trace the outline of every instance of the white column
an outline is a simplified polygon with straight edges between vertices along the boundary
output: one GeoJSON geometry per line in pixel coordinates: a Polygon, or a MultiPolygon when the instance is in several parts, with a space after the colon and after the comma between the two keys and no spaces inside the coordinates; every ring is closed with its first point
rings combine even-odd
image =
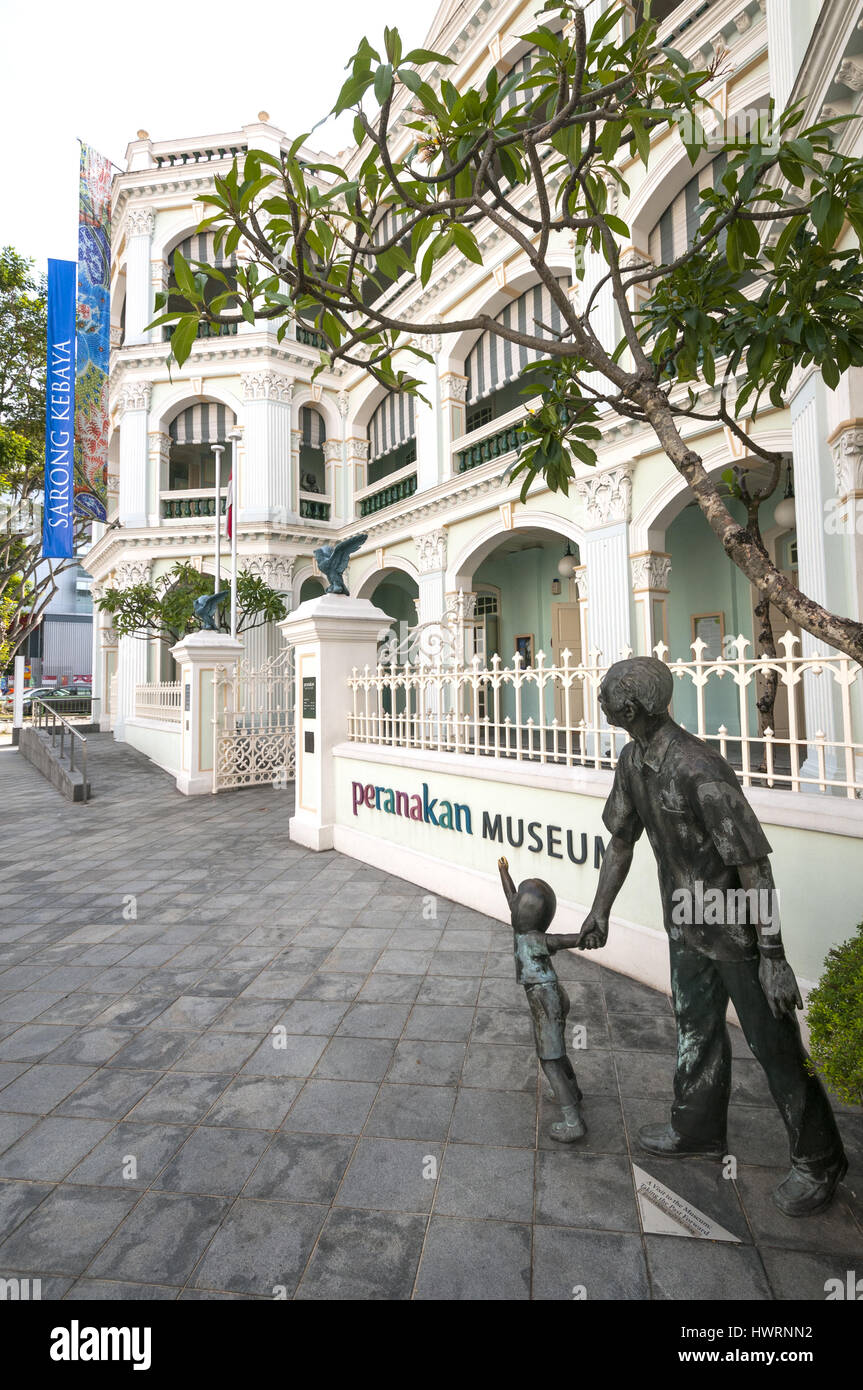
{"type": "Polygon", "coordinates": [[[813,32],[823,0],[767,0],[768,53],[770,74],[770,90],[779,114],[786,108],[801,64],[813,32]]]}
{"type": "Polygon", "coordinates": [[[668,612],[669,580],[671,569],[671,557],[665,552],[644,551],[630,556],[635,617],[634,648],[636,655],[653,655],[655,646],[660,643],[668,647],[668,612]]]}
{"type": "Polygon", "coordinates": [[[367,600],[328,594],[306,601],[280,625],[285,641],[294,647],[296,691],[296,809],[290,823],[290,839],[316,851],[332,848],[336,798],[334,746],[344,741],[353,704],[348,680],[354,668],[375,667],[378,634],[390,626],[390,618],[367,600]]]}
{"type": "Polygon", "coordinates": [[[176,779],[177,789],[187,795],[210,793],[214,790],[214,719],[217,695],[215,680],[217,666],[225,666],[230,672],[243,652],[242,643],[225,633],[210,631],[197,631],[187,636],[171,649],[180,669],[180,682],[182,689],[181,722],[181,767],[176,779]]]}
{"type": "Polygon", "coordinates": [[[171,440],[170,435],[160,431],[151,431],[148,436],[149,468],[147,504],[149,516],[149,526],[156,527],[160,524],[161,514],[161,504],[160,493],[169,490],[170,472],[170,456],[171,440]]]}
{"type": "Polygon", "coordinates": [[[466,402],[468,379],[461,371],[452,370],[446,362],[439,379],[441,421],[440,422],[442,465],[442,477],[449,477],[456,471],[457,463],[453,455],[453,442],[466,433],[466,402]]]}
{"type": "Polygon", "coordinates": [[[131,207],[126,216],[126,289],[125,346],[145,344],[150,341],[151,335],[145,328],[153,317],[153,291],[151,275],[151,245],[155,222],[155,213],[151,207],[131,207]]]}
{"type": "Polygon", "coordinates": [[[118,520],[124,528],[142,528],[148,525],[150,490],[148,477],[149,447],[148,425],[152,383],[145,381],[128,381],[123,383],[118,394],[117,407],[121,416],[120,443],[118,520]]]}
{"type": "Polygon", "coordinates": [[[584,509],[585,534],[580,556],[586,568],[590,594],[588,624],[589,653],[600,651],[603,664],[609,665],[620,658],[620,652],[632,648],[631,587],[628,532],[631,508],[632,477],[630,468],[619,466],[579,480],[578,489],[584,509]]]}
{"type": "Polygon", "coordinates": [[[346,455],[347,485],[349,492],[347,513],[349,522],[356,518],[355,494],[367,485],[369,442],[367,438],[349,435],[346,441],[346,455]]]}
{"type": "MultiPolygon", "coordinates": [[[[792,436],[799,587],[807,596],[826,607],[832,608],[825,549],[825,522],[827,501],[833,493],[832,460],[826,441],[828,432],[824,382],[817,373],[811,372],[791,401],[792,436]]],[[[820,731],[830,742],[836,735],[833,685],[827,678],[809,673],[803,679],[807,739],[809,743],[809,755],[804,766],[804,775],[815,775],[818,767],[812,740],[820,731]]],[[[827,654],[829,647],[803,630],[801,650],[807,657],[827,654]]],[[[828,750],[828,774],[836,769],[836,757],[828,750]]]]}
{"type": "Polygon", "coordinates": [[[411,363],[410,371],[422,382],[421,390],[430,405],[419,399],[415,399],[416,442],[417,460],[417,491],[421,492],[437,485],[443,475],[440,387],[437,357],[442,352],[442,339],[440,335],[423,335],[419,345],[423,350],[432,354],[435,360],[430,363],[424,359],[417,359],[411,363]]]}
{"type": "Polygon", "coordinates": [[[418,608],[418,620],[420,624],[433,623],[442,620],[446,612],[447,531],[442,527],[415,537],[417,551],[419,575],[418,580],[419,595],[418,608]]]}
{"type": "Polygon", "coordinates": [[[323,447],[325,471],[325,484],[326,498],[330,505],[330,519],[338,524],[344,524],[350,519],[348,513],[345,481],[347,470],[344,455],[345,447],[342,439],[330,439],[324,441],[323,447]]]}
{"type": "Polygon", "coordinates": [[[148,673],[148,644],[146,640],[133,636],[121,636],[118,643],[118,705],[114,727],[114,736],[117,741],[125,741],[125,722],[134,716],[136,686],[147,683],[148,673]]]}
{"type": "Polygon", "coordinates": [[[242,375],[242,388],[245,405],[244,456],[241,473],[238,523],[283,523],[296,520],[296,498],[292,496],[292,434],[291,403],[293,392],[293,382],[275,370],[264,369],[242,375]]]}

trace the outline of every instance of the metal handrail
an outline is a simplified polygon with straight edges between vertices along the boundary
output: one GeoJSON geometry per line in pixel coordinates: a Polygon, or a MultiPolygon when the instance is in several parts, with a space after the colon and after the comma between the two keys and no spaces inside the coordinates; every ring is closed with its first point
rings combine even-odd
{"type": "Polygon", "coordinates": [[[50,706],[39,697],[31,696],[35,727],[41,730],[45,727],[47,733],[47,720],[43,726],[44,716],[51,715],[51,743],[52,751],[56,747],[57,727],[58,721],[60,726],[60,760],[66,756],[64,745],[66,731],[70,736],[69,755],[71,772],[75,771],[75,738],[81,743],[80,767],[84,789],[84,800],[89,799],[89,785],[87,775],[87,739],[76,730],[63,716],[58,714],[55,706],[50,706]]]}

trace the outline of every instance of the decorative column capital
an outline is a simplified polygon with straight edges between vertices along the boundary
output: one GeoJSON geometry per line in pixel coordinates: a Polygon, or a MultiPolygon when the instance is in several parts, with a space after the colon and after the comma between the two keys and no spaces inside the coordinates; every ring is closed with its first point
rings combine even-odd
{"type": "Polygon", "coordinates": [[[129,412],[142,411],[149,412],[153,385],[151,381],[127,380],[122,383],[118,390],[115,400],[115,407],[121,416],[129,412]]]}
{"type": "Polygon", "coordinates": [[[446,568],[448,543],[446,528],[441,527],[415,537],[415,543],[418,554],[418,567],[421,574],[432,573],[446,568]]]}
{"type": "Polygon", "coordinates": [[[333,464],[342,462],[342,444],[340,440],[329,439],[323,442],[323,451],[325,464],[333,464]]]}
{"type": "Polygon", "coordinates": [[[579,566],[574,570],[571,578],[576,587],[577,597],[579,602],[586,602],[588,597],[588,576],[587,565],[579,566]]]}
{"type": "Polygon", "coordinates": [[[647,590],[668,592],[671,569],[671,556],[661,552],[644,552],[630,556],[630,560],[633,590],[637,592],[647,590]]]}
{"type": "Polygon", "coordinates": [[[440,380],[442,398],[456,400],[462,403],[466,402],[468,386],[468,377],[450,370],[441,375],[440,380]]]}
{"type": "Polygon", "coordinates": [[[293,382],[278,372],[266,369],[242,374],[241,378],[244,401],[274,400],[283,403],[290,403],[293,396],[293,382]]]}
{"type": "Polygon", "coordinates": [[[140,206],[133,206],[128,209],[126,216],[126,232],[127,238],[144,236],[151,239],[155,228],[155,212],[152,207],[140,206]]]}
{"type": "Polygon", "coordinates": [[[159,461],[166,462],[169,460],[172,441],[170,435],[161,431],[151,431],[148,436],[149,442],[149,451],[151,455],[157,457],[159,461]]]}
{"type": "Polygon", "coordinates": [[[123,590],[149,582],[151,574],[152,565],[149,558],[125,560],[115,568],[112,587],[123,590]]]}
{"type": "Polygon", "coordinates": [[[159,292],[163,292],[168,289],[170,274],[170,269],[166,261],[160,259],[151,261],[151,282],[155,291],[159,292]]]}
{"type": "Polygon", "coordinates": [[[857,424],[846,429],[833,440],[832,448],[837,496],[843,501],[850,496],[863,494],[863,424],[857,424]]]}
{"type": "Polygon", "coordinates": [[[349,410],[349,394],[343,390],[338,395],[337,402],[339,413],[342,418],[346,418],[349,410]]]}
{"type": "Polygon", "coordinates": [[[352,437],[347,441],[348,449],[348,456],[356,460],[367,461],[369,456],[369,440],[356,437],[352,437]]]}
{"type": "Polygon", "coordinates": [[[632,483],[632,469],[624,464],[577,480],[578,493],[584,504],[587,526],[592,529],[616,523],[628,523],[631,517],[632,483]]]}
{"type": "Polygon", "coordinates": [[[248,573],[260,578],[271,588],[279,592],[288,592],[292,587],[295,565],[295,557],[269,554],[260,554],[251,558],[245,567],[248,573]]]}

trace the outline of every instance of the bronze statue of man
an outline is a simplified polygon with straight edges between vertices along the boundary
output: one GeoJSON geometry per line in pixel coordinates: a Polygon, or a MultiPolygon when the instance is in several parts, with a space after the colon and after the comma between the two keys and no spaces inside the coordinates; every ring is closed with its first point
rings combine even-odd
{"type": "Polygon", "coordinates": [[[602,819],[613,837],[604,858],[594,902],[581,930],[578,947],[592,950],[607,943],[610,910],[629,870],[635,843],[645,829],[657,861],[665,925],[670,947],[672,1000],[677,1024],[677,1063],[670,1123],[644,1126],[638,1136],[640,1147],[657,1156],[724,1156],[731,1077],[731,1050],[725,1012],[730,997],[751,1050],[761,1064],[789,1135],[792,1170],[773,1193],[774,1203],[789,1217],[812,1215],[828,1206],[848,1167],[826,1091],[810,1070],[794,1012],[803,1005],[782,942],[769,854],[772,850],[731,766],[711,747],[679,726],[668,714],[674,683],[668,666],[654,658],[638,657],[613,664],[602,681],[598,700],[609,723],[628,731],[632,740],[622,749],[602,819]],[[733,907],[721,921],[699,909],[709,891],[716,900],[733,907]]]}

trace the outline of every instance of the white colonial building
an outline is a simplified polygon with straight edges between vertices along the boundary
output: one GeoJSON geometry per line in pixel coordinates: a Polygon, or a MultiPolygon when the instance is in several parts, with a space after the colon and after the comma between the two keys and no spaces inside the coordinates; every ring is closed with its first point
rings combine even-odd
{"type": "MultiPolygon", "coordinates": [[[[465,756],[481,747],[496,756],[472,759],[491,805],[577,792],[597,809],[608,778],[591,680],[572,669],[597,670],[625,649],[647,654],[659,643],[679,673],[674,715],[689,727],[716,739],[740,769],[789,873],[801,874],[799,930],[790,924],[804,977],[814,978],[827,944],[845,937],[861,915],[860,792],[863,785],[861,682],[856,667],[795,632],[783,648],[771,748],[757,738],[754,591],[727,560],[682,480],[645,427],[609,417],[594,470],[580,466],[577,487],[568,499],[536,483],[524,505],[510,476],[524,404],[516,378],[528,355],[487,334],[423,337],[434,364],[419,363],[430,404],[392,396],[353,367],[311,376],[320,359],[316,335],[298,322],[279,344],[272,324],[245,324],[214,337],[202,331],[185,366],[169,371],[167,332],[149,329],[156,290],[170,289],[173,251],[211,259],[212,239],[195,235],[202,212],[195,199],[248,148],[279,152],[291,139],[263,114],[233,133],[157,143],[140,131],[115,182],[112,326],[111,524],[96,540],[86,562],[98,590],[165,574],[179,557],[214,570],[214,445],[239,429],[239,560],[284,593],[290,610],[323,591],[313,558],[315,547],[363,530],[368,539],[349,567],[350,592],[385,611],[397,632],[439,623],[457,606],[469,643],[460,654],[472,676],[453,696],[462,732],[424,740],[415,773],[429,779],[428,757],[462,758],[445,776],[470,780],[465,756]],[[800,866],[812,864],[814,824],[821,854],[841,880],[833,919],[807,946],[803,919],[811,906],[800,866]]],[[[766,542],[779,567],[796,576],[805,592],[837,612],[863,618],[863,377],[853,371],[831,392],[814,368],[797,375],[783,409],[764,408],[746,430],[788,458],[778,493],[761,511],[766,542]]],[[[863,90],[863,0],[683,0],[656,4],[664,39],[693,57],[720,61],[711,101],[729,122],[805,97],[808,119],[857,110],[863,90]]],[[[521,253],[491,226],[481,233],[482,267],[451,253],[424,288],[406,275],[384,292],[400,316],[428,324],[483,311],[512,322],[554,319],[521,253]]],[[[179,697],[155,689],[177,676],[164,644],[114,636],[104,618],[97,625],[94,682],[106,726],[173,769],[170,735],[179,697]]],[[[708,148],[693,170],[676,132],[656,134],[650,166],[622,159],[631,194],[616,210],[630,228],[631,256],[660,262],[682,249],[695,230],[698,188],[720,176],[723,158],[708,148]]],[[[537,0],[443,0],[427,43],[455,58],[454,82],[530,64],[530,46],[516,36],[532,27],[537,0]]],[[[412,767],[410,720],[416,690],[367,682],[353,689],[352,747],[362,759],[394,752],[400,767],[412,767]]],[[[721,428],[691,420],[686,432],[713,475],[747,459],[745,447],[721,428]]],[[[372,857],[377,836],[405,875],[424,882],[423,857],[442,853],[368,826],[366,837],[341,846],[372,857]]],[[[560,237],[549,254],[571,293],[586,295],[603,271],[590,256],[579,287],[572,245],[560,237]]],[[[278,655],[282,635],[262,628],[245,645],[251,669],[278,655]]],[[[620,909],[633,930],[629,946],[659,922],[631,893],[620,909]]],[[[464,900],[490,906],[460,849],[453,859],[464,900]]],[[[616,340],[613,303],[600,294],[594,319],[609,344],[616,340]]],[[[562,896],[576,907],[589,900],[589,887],[570,865],[562,896]]],[[[837,149],[861,148],[860,127],[837,126],[837,149]]],[[[561,826],[547,805],[535,820],[561,826]]],[[[592,810],[585,827],[603,830],[592,810]]]]}

